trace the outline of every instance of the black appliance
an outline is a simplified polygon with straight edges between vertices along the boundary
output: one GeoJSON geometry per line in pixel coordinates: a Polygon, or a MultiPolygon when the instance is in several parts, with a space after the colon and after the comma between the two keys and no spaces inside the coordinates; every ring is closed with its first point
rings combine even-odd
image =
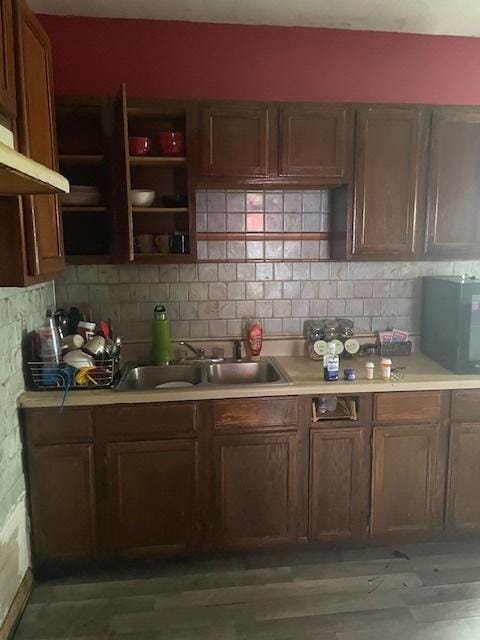
{"type": "Polygon", "coordinates": [[[480,278],[464,275],[447,277],[423,277],[422,287],[421,351],[426,355],[443,366],[457,373],[480,373],[480,278]]]}

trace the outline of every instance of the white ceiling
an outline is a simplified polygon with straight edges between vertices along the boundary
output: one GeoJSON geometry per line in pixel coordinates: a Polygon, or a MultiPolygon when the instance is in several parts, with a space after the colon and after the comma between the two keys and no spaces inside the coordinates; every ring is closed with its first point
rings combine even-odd
{"type": "Polygon", "coordinates": [[[480,0],[475,0],[28,0],[35,11],[43,13],[104,17],[176,20],[208,22],[297,26],[308,26],[400,32],[480,36],[480,0]]]}

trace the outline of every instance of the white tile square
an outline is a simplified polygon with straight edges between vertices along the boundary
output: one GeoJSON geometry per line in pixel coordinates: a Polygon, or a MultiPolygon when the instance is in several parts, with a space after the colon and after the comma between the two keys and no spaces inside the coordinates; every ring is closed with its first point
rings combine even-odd
{"type": "Polygon", "coordinates": [[[208,241],[208,260],[226,260],[226,241],[208,241]]]}
{"type": "Polygon", "coordinates": [[[222,282],[215,282],[210,284],[209,282],[208,293],[209,300],[214,300],[218,301],[222,300],[226,300],[227,296],[227,287],[226,283],[222,282]]]}
{"type": "Polygon", "coordinates": [[[200,282],[216,281],[218,278],[218,272],[216,264],[198,264],[198,278],[200,282]]]}
{"type": "Polygon", "coordinates": [[[227,191],[226,200],[227,208],[227,212],[245,212],[246,208],[246,196],[245,192],[227,191]]]}
{"type": "Polygon", "coordinates": [[[246,255],[246,245],[245,241],[227,241],[227,259],[232,260],[241,260],[245,259],[246,255]]]}
{"type": "Polygon", "coordinates": [[[283,249],[284,259],[289,260],[301,259],[301,245],[300,241],[284,241],[283,245],[284,245],[283,249]]]}
{"type": "Polygon", "coordinates": [[[256,281],[267,281],[273,279],[273,265],[265,263],[266,264],[256,264],[256,281]]]}
{"type": "Polygon", "coordinates": [[[205,213],[207,210],[207,203],[206,192],[203,190],[197,190],[196,193],[196,211],[201,213],[205,213]]]}
{"type": "Polygon", "coordinates": [[[297,232],[301,232],[302,226],[302,214],[298,213],[284,213],[284,231],[293,233],[297,232]]]}
{"type": "Polygon", "coordinates": [[[226,213],[208,213],[207,228],[208,232],[226,232],[226,213]]]}
{"type": "Polygon", "coordinates": [[[256,301],[255,314],[258,318],[271,318],[273,315],[273,301],[269,300],[262,301],[256,301]]]}
{"type": "Polygon", "coordinates": [[[241,233],[245,231],[245,213],[228,213],[227,216],[227,231],[230,232],[241,233]]]}
{"type": "Polygon", "coordinates": [[[320,248],[319,241],[307,240],[303,240],[301,244],[301,253],[302,259],[314,260],[319,258],[319,250],[320,248]]]}
{"type": "Polygon", "coordinates": [[[264,299],[264,282],[246,282],[246,298],[250,300],[264,299]]]}
{"type": "Polygon", "coordinates": [[[283,241],[265,241],[265,259],[274,259],[279,260],[283,258],[283,241]]]}
{"type": "Polygon", "coordinates": [[[300,213],[302,210],[302,192],[284,192],[284,213],[300,213]]]}
{"type": "Polygon", "coordinates": [[[265,232],[283,232],[283,214],[279,213],[267,213],[265,216],[265,232]]]}
{"type": "Polygon", "coordinates": [[[260,260],[264,258],[264,243],[261,241],[247,241],[246,245],[247,249],[246,256],[247,254],[247,259],[254,260],[260,260]]]}
{"type": "Polygon", "coordinates": [[[246,208],[247,212],[257,212],[264,211],[264,195],[262,191],[258,192],[247,192],[246,197],[246,208]]]}
{"type": "Polygon", "coordinates": [[[321,199],[320,192],[316,191],[303,191],[302,208],[302,212],[320,212],[320,207],[321,199]]]}
{"type": "Polygon", "coordinates": [[[283,212],[283,192],[279,191],[280,192],[265,192],[265,212],[283,212]]]}
{"type": "Polygon", "coordinates": [[[226,209],[226,195],[224,191],[210,190],[206,192],[207,210],[210,213],[221,212],[225,213],[226,209]]]}
{"type": "Polygon", "coordinates": [[[247,263],[242,264],[237,264],[237,281],[250,281],[255,279],[255,264],[247,263]]]}

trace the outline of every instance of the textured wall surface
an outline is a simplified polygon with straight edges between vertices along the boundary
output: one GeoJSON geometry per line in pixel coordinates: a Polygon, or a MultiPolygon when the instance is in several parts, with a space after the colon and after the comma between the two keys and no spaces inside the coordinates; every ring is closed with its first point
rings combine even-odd
{"type": "Polygon", "coordinates": [[[352,317],[358,330],[378,330],[390,327],[403,328],[416,332],[419,328],[420,276],[460,274],[466,272],[480,275],[480,263],[464,262],[385,262],[357,263],[335,262],[223,263],[219,262],[194,265],[126,266],[89,266],[69,267],[57,286],[58,302],[64,305],[85,302],[91,303],[96,316],[111,317],[118,331],[126,338],[150,338],[154,304],[161,302],[166,303],[174,338],[237,337],[241,334],[242,319],[252,316],[262,318],[267,335],[301,335],[305,319],[338,316],[352,317]]]}
{"type": "Polygon", "coordinates": [[[25,497],[25,482],[22,464],[22,448],[16,404],[16,399],[24,388],[22,364],[22,337],[26,331],[30,331],[41,325],[47,308],[53,305],[54,286],[50,283],[26,289],[8,288],[0,288],[0,626],[3,621],[13,598],[29,564],[29,554],[27,520],[25,497]]]}

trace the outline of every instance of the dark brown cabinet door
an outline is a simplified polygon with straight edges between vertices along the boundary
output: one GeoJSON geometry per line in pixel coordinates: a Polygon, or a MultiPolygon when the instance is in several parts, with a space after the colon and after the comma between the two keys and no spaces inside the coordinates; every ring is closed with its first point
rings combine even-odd
{"type": "Polygon", "coordinates": [[[309,536],[311,540],[359,539],[366,535],[367,529],[370,483],[370,454],[369,429],[364,427],[320,429],[310,432],[310,497],[309,536]]]}
{"type": "Polygon", "coordinates": [[[433,258],[480,258],[480,109],[468,107],[446,107],[434,109],[432,125],[428,194],[426,256],[433,258]]]}
{"type": "Polygon", "coordinates": [[[35,564],[40,565],[61,562],[80,561],[94,559],[96,551],[96,513],[93,444],[68,444],[31,447],[29,451],[29,477],[35,564]]]}
{"type": "Polygon", "coordinates": [[[421,108],[409,107],[371,106],[359,108],[357,117],[355,164],[355,183],[352,255],[364,258],[409,259],[417,257],[421,244],[417,239],[417,231],[423,227],[420,218],[423,196],[423,174],[425,158],[424,112],[421,108]]]}
{"type": "Polygon", "coordinates": [[[187,551],[193,549],[197,528],[197,444],[193,439],[134,442],[107,443],[107,470],[109,493],[109,508],[112,537],[114,549],[117,554],[125,557],[162,555],[187,551]]]}
{"type": "Polygon", "coordinates": [[[449,464],[449,476],[447,496],[446,529],[451,532],[471,532],[480,530],[480,501],[479,497],[480,477],[480,424],[453,424],[451,428],[449,464]]]}
{"type": "Polygon", "coordinates": [[[6,113],[15,114],[16,110],[15,64],[14,59],[13,19],[12,10],[12,0],[0,0],[0,28],[1,32],[0,53],[0,106],[6,113]]]}
{"type": "MultiPolygon", "coordinates": [[[[18,128],[20,150],[34,160],[54,170],[58,170],[58,160],[56,146],[51,53],[49,39],[34,14],[26,5],[24,0],[20,0],[16,6],[17,40],[18,100],[19,123],[18,128]]],[[[64,267],[62,228],[57,196],[51,195],[37,195],[23,197],[23,207],[27,250],[28,272],[30,276],[54,275],[60,273],[64,267]]]]}
{"type": "Polygon", "coordinates": [[[216,437],[214,441],[214,453],[216,500],[216,523],[218,543],[222,547],[252,547],[294,541],[296,537],[296,501],[297,489],[296,466],[296,436],[292,434],[244,434],[216,437]]]}
{"type": "Polygon", "coordinates": [[[342,105],[304,105],[299,104],[280,107],[279,126],[280,137],[279,142],[279,176],[305,177],[340,180],[346,175],[347,151],[346,147],[347,139],[347,126],[349,107],[342,105]]]}
{"type": "Polygon", "coordinates": [[[434,522],[436,479],[436,462],[438,453],[439,425],[413,425],[411,426],[395,426],[375,427],[373,438],[372,505],[371,518],[371,535],[376,536],[386,536],[419,535],[431,532],[434,522]]]}
{"type": "Polygon", "coordinates": [[[276,111],[266,104],[247,103],[219,103],[203,105],[201,109],[200,125],[201,129],[201,175],[205,177],[226,178],[255,178],[268,177],[272,172],[277,170],[275,156],[276,134],[276,111]]]}

